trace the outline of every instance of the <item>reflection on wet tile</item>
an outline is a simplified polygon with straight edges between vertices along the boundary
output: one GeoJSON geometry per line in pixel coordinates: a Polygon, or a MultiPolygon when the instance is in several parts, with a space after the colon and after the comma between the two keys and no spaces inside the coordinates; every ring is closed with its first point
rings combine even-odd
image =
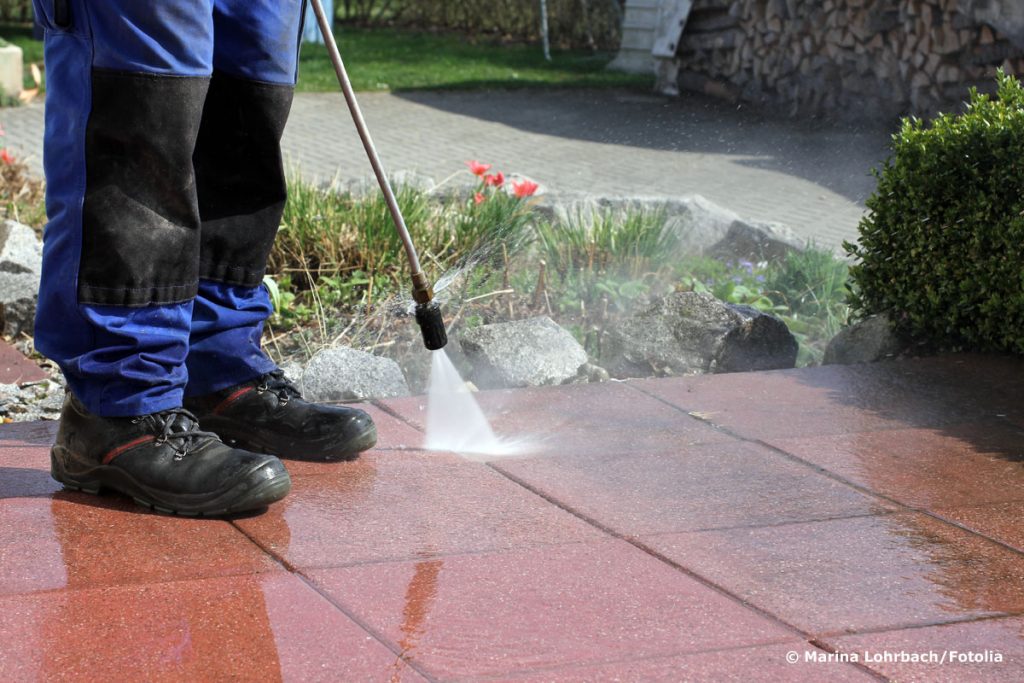
{"type": "Polygon", "coordinates": [[[861,662],[869,658],[868,667],[896,681],[985,681],[989,683],[1018,683],[1024,680],[1024,618],[1001,618],[928,627],[842,637],[828,640],[840,652],[857,654],[861,662]],[[900,653],[919,654],[939,660],[920,662],[893,661],[900,653]]]}
{"type": "Polygon", "coordinates": [[[495,462],[493,466],[523,481],[563,505],[625,535],[771,524],[783,522],[876,513],[890,508],[882,502],[763,447],[738,441],[680,448],[675,453],[627,454],[598,450],[582,455],[550,456],[495,462]]]}
{"type": "Polygon", "coordinates": [[[237,521],[237,525],[268,550],[295,567],[336,566],[370,561],[406,559],[442,554],[534,546],[600,538],[602,533],[482,464],[467,462],[452,454],[384,451],[366,453],[358,462],[333,464],[324,468],[325,475],[295,475],[291,494],[263,515],[237,521]]]}
{"type": "MultiPolygon", "coordinates": [[[[487,391],[476,395],[497,436],[515,441],[526,440],[532,453],[638,452],[670,450],[691,444],[723,441],[730,438],[695,419],[619,382],[537,388],[511,391],[487,391]]],[[[426,423],[426,396],[387,400],[384,404],[421,429],[426,423]]]]}
{"type": "Polygon", "coordinates": [[[227,578],[0,597],[0,632],[4,633],[4,647],[0,649],[0,677],[4,680],[378,680],[423,680],[385,648],[299,579],[284,573],[249,577],[227,578]]]}
{"type": "Polygon", "coordinates": [[[940,516],[1024,552],[1024,501],[974,506],[950,508],[938,508],[933,511],[940,516]]]}
{"type": "Polygon", "coordinates": [[[650,683],[658,681],[669,683],[751,683],[757,681],[776,683],[806,683],[810,681],[828,681],[832,683],[866,683],[878,680],[873,676],[851,664],[839,663],[824,664],[800,660],[795,664],[789,664],[785,657],[794,651],[802,658],[806,652],[811,656],[821,651],[799,639],[782,644],[723,650],[643,660],[626,661],[592,666],[577,666],[519,674],[490,680],[529,681],[535,683],[577,683],[581,681],[610,681],[636,683],[650,683]]]}
{"type": "Polygon", "coordinates": [[[45,496],[61,489],[60,485],[51,478],[49,472],[49,452],[55,431],[56,423],[21,423],[0,426],[0,499],[23,496],[45,496]]]}
{"type": "Polygon", "coordinates": [[[38,421],[7,424],[0,426],[0,454],[7,446],[32,445],[47,447],[40,450],[38,463],[44,463],[48,466],[48,459],[49,447],[53,442],[57,431],[58,423],[54,421],[38,421]]]}
{"type": "Polygon", "coordinates": [[[933,429],[901,429],[801,439],[767,439],[769,443],[800,458],[825,468],[872,490],[892,497],[908,505],[930,508],[1000,501],[1024,500],[1024,431],[1006,425],[990,424],[959,424],[933,429]]]}
{"type": "Polygon", "coordinates": [[[645,544],[714,583],[789,622],[812,633],[842,632],[951,621],[996,614],[1024,612],[1024,556],[919,513],[793,524],[776,527],[643,537],[645,544]]]}
{"type": "Polygon", "coordinates": [[[274,571],[281,567],[227,522],[216,520],[191,520],[149,513],[120,497],[94,497],[83,494],[58,494],[55,498],[14,498],[0,500],[0,593],[17,593],[58,588],[78,588],[274,571]]]}
{"type": "Polygon", "coordinates": [[[311,578],[350,612],[402,648],[412,662],[441,678],[502,674],[548,667],[670,655],[716,648],[791,640],[794,634],[620,540],[500,553],[449,557],[417,562],[379,564],[311,571],[311,578]]]}

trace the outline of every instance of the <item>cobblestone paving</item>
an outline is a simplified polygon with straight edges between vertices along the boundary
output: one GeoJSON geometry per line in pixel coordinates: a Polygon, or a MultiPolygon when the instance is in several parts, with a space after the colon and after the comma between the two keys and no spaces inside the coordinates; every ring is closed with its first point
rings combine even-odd
{"type": "MultiPolygon", "coordinates": [[[[424,92],[395,94],[366,93],[359,99],[388,172],[413,171],[441,180],[464,169],[463,161],[474,157],[495,164],[497,168],[530,176],[554,193],[672,197],[696,193],[752,219],[778,221],[789,225],[798,235],[832,247],[857,236],[856,226],[873,183],[868,171],[885,157],[890,132],[883,126],[837,126],[816,122],[765,118],[747,110],[697,96],[671,100],[628,91],[531,91],[424,92]]],[[[370,169],[340,94],[297,94],[283,144],[288,163],[298,165],[308,178],[352,180],[368,177],[370,169]]],[[[3,111],[8,144],[41,171],[42,104],[3,111]]]]}

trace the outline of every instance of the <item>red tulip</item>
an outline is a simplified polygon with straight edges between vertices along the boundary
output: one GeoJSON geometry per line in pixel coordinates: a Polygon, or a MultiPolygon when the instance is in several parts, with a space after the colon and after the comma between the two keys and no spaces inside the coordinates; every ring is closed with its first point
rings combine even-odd
{"type": "Polygon", "coordinates": [[[491,164],[484,164],[475,160],[471,160],[465,162],[475,176],[482,176],[491,168],[491,164]]]}
{"type": "Polygon", "coordinates": [[[500,172],[496,174],[489,174],[484,176],[483,180],[486,186],[501,187],[504,183],[505,179],[503,173],[500,172]]]}
{"type": "Polygon", "coordinates": [[[518,183],[514,182],[512,184],[514,195],[518,198],[525,198],[533,195],[537,190],[539,186],[537,183],[527,180],[518,183]]]}
{"type": "Polygon", "coordinates": [[[478,205],[484,202],[486,198],[484,194],[480,192],[476,192],[474,196],[474,204],[478,205]]]}
{"type": "Polygon", "coordinates": [[[0,160],[2,160],[4,164],[9,165],[14,164],[15,158],[9,152],[5,147],[3,150],[0,150],[0,160]]]}

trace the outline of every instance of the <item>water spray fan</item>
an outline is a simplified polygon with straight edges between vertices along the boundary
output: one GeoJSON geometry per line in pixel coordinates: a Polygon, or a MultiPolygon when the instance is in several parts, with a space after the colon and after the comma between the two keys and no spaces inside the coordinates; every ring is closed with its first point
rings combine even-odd
{"type": "Polygon", "coordinates": [[[319,0],[310,0],[341,88],[358,133],[368,157],[386,202],[396,230],[401,238],[410,265],[412,286],[412,296],[415,303],[415,317],[421,331],[426,349],[439,350],[447,344],[447,335],[439,304],[434,299],[433,288],[422,271],[418,256],[390,183],[387,178],[357,101],[348,75],[335,40],[330,23],[319,0]]]}

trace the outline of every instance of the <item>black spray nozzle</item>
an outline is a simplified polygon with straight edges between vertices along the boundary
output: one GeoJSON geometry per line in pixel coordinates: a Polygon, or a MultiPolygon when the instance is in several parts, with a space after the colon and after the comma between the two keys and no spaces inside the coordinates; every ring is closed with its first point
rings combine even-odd
{"type": "Polygon", "coordinates": [[[446,346],[448,340],[440,306],[436,301],[430,301],[417,304],[415,308],[415,317],[421,331],[426,348],[432,351],[441,349],[446,346]]]}

